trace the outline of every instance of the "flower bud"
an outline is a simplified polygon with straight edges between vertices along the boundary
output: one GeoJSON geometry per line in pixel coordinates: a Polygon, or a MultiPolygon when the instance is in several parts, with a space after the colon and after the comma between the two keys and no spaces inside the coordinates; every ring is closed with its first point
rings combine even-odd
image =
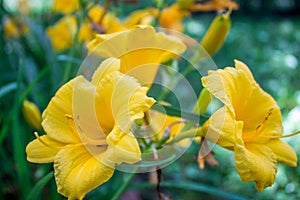
{"type": "Polygon", "coordinates": [[[42,130],[41,121],[42,123],[42,118],[41,113],[37,106],[34,103],[27,100],[24,100],[22,109],[24,117],[27,122],[33,129],[38,130],[42,130]]]}
{"type": "Polygon", "coordinates": [[[208,30],[202,40],[201,43],[202,46],[210,56],[214,55],[221,47],[223,44],[229,32],[231,25],[230,16],[230,10],[228,13],[224,13],[215,17],[208,30]]]}
{"type": "Polygon", "coordinates": [[[199,115],[204,115],[206,111],[208,106],[210,103],[212,99],[212,97],[208,90],[205,88],[203,88],[200,94],[198,99],[197,104],[194,108],[194,112],[197,113],[201,114],[199,115]]]}

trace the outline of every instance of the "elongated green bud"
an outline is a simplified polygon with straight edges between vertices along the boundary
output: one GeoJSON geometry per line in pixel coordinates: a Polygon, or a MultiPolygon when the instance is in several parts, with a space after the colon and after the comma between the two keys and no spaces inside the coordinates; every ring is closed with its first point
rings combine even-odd
{"type": "Polygon", "coordinates": [[[219,15],[215,17],[208,30],[203,38],[201,42],[202,47],[205,49],[210,56],[214,55],[221,47],[223,44],[229,32],[231,26],[230,15],[231,11],[228,11],[228,13],[224,13],[219,15]]]}
{"type": "Polygon", "coordinates": [[[195,105],[193,112],[195,113],[199,113],[200,115],[204,115],[206,111],[208,106],[210,103],[212,99],[212,97],[208,90],[205,88],[203,88],[199,96],[197,103],[197,105],[195,105]]]}

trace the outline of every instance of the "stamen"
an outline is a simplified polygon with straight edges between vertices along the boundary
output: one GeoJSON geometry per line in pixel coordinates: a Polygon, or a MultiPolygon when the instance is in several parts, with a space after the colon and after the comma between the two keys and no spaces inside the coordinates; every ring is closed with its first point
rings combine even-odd
{"type": "Polygon", "coordinates": [[[294,136],[300,134],[300,130],[298,131],[297,131],[293,133],[281,136],[270,136],[272,135],[268,136],[263,136],[261,137],[273,139],[286,138],[294,136]]]}
{"type": "Polygon", "coordinates": [[[35,137],[43,144],[46,146],[52,148],[61,149],[64,147],[60,147],[48,144],[44,141],[43,140],[38,134],[37,132],[34,132],[35,137]]]}
{"type": "Polygon", "coordinates": [[[299,131],[297,131],[293,133],[286,135],[285,135],[280,138],[285,138],[290,137],[296,135],[300,133],[300,129],[299,131]]]}
{"type": "MultiPolygon", "coordinates": [[[[58,149],[62,149],[72,147],[87,145],[88,144],[83,143],[71,144],[67,144],[63,146],[57,146],[46,143],[38,134],[37,132],[34,132],[34,134],[39,141],[46,146],[52,148],[58,149]]],[[[106,146],[101,144],[100,144],[102,146],[106,146]]]]}
{"type": "Polygon", "coordinates": [[[75,126],[74,120],[72,115],[66,114],[65,115],[66,119],[67,118],[69,125],[69,126],[73,133],[77,135],[79,138],[78,132],[75,126]]]}
{"type": "MultiPolygon", "coordinates": [[[[82,142],[80,145],[86,145],[84,144],[88,145],[86,144],[93,145],[106,146],[107,144],[106,139],[104,138],[100,140],[98,138],[97,140],[90,138],[86,137],[83,135],[79,136],[79,132],[82,132],[82,130],[77,131],[77,129],[76,129],[74,121],[73,116],[69,115],[70,114],[65,114],[65,116],[68,120],[69,126],[74,134],[76,134],[82,142]]],[[[80,129],[80,126],[77,127],[80,129]]]]}

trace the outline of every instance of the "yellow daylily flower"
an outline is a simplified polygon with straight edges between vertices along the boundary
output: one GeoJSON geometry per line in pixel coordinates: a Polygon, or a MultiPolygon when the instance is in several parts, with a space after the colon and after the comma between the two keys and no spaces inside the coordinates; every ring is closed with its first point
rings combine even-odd
{"type": "Polygon", "coordinates": [[[42,118],[41,113],[37,106],[34,103],[27,100],[26,99],[23,103],[22,109],[24,116],[25,119],[29,125],[33,128],[37,130],[42,130],[41,121],[42,123],[42,118]]]}
{"type": "Polygon", "coordinates": [[[79,9],[80,5],[80,1],[78,0],[55,0],[53,4],[53,11],[56,12],[66,14],[70,13],[79,9]]]}
{"type": "Polygon", "coordinates": [[[235,68],[229,67],[215,71],[210,71],[208,76],[202,78],[203,86],[214,96],[222,102],[224,106],[215,112],[208,121],[204,124],[203,129],[207,137],[211,139],[216,140],[219,145],[234,151],[236,168],[242,180],[246,182],[255,181],[257,190],[260,191],[274,183],[277,170],[277,161],[281,162],[290,166],[297,166],[297,157],[295,151],[287,144],[279,139],[283,136],[282,119],[280,109],[273,98],[259,87],[255,81],[248,67],[242,62],[235,60],[235,68]]]}
{"type": "Polygon", "coordinates": [[[90,83],[82,76],[76,77],[61,87],[52,99],[43,114],[43,119],[42,126],[47,134],[40,136],[36,135],[37,139],[29,143],[26,148],[27,157],[28,161],[38,163],[45,163],[54,162],[55,178],[59,193],[71,199],[82,199],[87,193],[108,180],[113,174],[115,165],[123,163],[132,164],[141,160],[141,154],[139,146],[131,130],[132,125],[136,119],[143,118],[144,114],[152,105],[156,101],[146,96],[147,88],[142,86],[132,77],[120,73],[120,60],[114,58],[110,58],[103,61],[94,74],[90,83]]]}
{"type": "Polygon", "coordinates": [[[71,47],[73,44],[73,42],[77,27],[76,23],[76,19],[74,16],[68,15],[59,20],[56,24],[46,29],[46,33],[49,37],[51,41],[53,48],[58,51],[61,51],[71,47]]]}
{"type": "Polygon", "coordinates": [[[95,36],[97,37],[87,45],[89,52],[102,57],[115,57],[121,59],[121,67],[120,71],[131,75],[138,79],[138,80],[142,85],[152,83],[156,74],[160,63],[169,59],[177,57],[183,52],[184,52],[186,47],[182,41],[175,37],[159,32],[157,33],[153,27],[149,26],[139,26],[135,28],[127,31],[110,34],[100,34],[95,36]]]}
{"type": "Polygon", "coordinates": [[[121,23],[116,16],[109,12],[105,14],[102,19],[102,15],[104,14],[104,9],[99,6],[95,6],[89,10],[87,19],[83,22],[80,28],[79,33],[79,41],[91,41],[97,33],[112,33],[121,31],[125,29],[121,23]]]}
{"type": "Polygon", "coordinates": [[[96,24],[100,26],[106,34],[117,32],[124,30],[123,26],[116,16],[110,12],[108,12],[102,17],[104,10],[102,7],[98,6],[94,6],[89,12],[88,15],[91,21],[96,24]]]}

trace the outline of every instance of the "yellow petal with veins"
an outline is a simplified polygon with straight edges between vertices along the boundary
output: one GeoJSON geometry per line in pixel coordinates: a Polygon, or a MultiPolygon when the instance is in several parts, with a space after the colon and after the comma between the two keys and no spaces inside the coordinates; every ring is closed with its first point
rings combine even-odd
{"type": "Polygon", "coordinates": [[[55,173],[55,177],[57,184],[59,193],[71,199],[82,199],[87,193],[106,181],[110,179],[113,174],[114,169],[104,164],[100,161],[104,159],[106,153],[102,153],[104,149],[99,148],[99,153],[96,157],[88,152],[84,146],[77,146],[63,149],[56,155],[54,165],[55,173]]]}
{"type": "Polygon", "coordinates": [[[86,144],[90,144],[99,145],[106,144],[105,140],[106,136],[97,118],[97,112],[96,107],[98,94],[95,86],[88,81],[82,76],[76,77],[73,93],[73,113],[76,130],[79,134],[82,143],[86,144]]]}
{"type": "Polygon", "coordinates": [[[138,79],[141,84],[148,84],[152,82],[156,74],[159,65],[158,64],[171,58],[177,57],[185,50],[185,46],[178,38],[161,33],[157,33],[153,27],[147,26],[139,26],[139,27],[126,31],[117,33],[97,35],[96,38],[87,45],[89,52],[102,57],[115,57],[121,59],[121,72],[130,74],[131,75],[138,79]]]}
{"type": "Polygon", "coordinates": [[[237,172],[238,172],[242,180],[246,182],[252,181],[256,181],[256,189],[261,192],[265,188],[272,185],[275,180],[277,169],[277,165],[276,156],[271,149],[267,145],[261,144],[245,144],[242,139],[242,126],[243,126],[242,122],[237,123],[236,142],[234,148],[234,154],[237,172]]]}
{"type": "Polygon", "coordinates": [[[236,69],[231,67],[228,67],[223,70],[210,71],[208,76],[202,78],[202,82],[204,87],[213,95],[217,98],[229,108],[234,115],[238,109],[245,106],[252,93],[252,84],[249,80],[246,74],[241,70],[236,69]],[[240,100],[243,99],[243,101],[240,100]]]}
{"type": "Polygon", "coordinates": [[[72,130],[72,126],[75,125],[65,116],[72,116],[73,112],[72,105],[73,92],[75,81],[78,79],[76,78],[70,81],[64,85],[60,88],[52,99],[43,113],[42,117],[43,119],[42,125],[45,131],[50,138],[59,142],[64,143],[72,144],[73,143],[80,143],[80,139],[77,133],[72,130]]]}
{"type": "Polygon", "coordinates": [[[277,139],[272,139],[266,143],[266,147],[267,146],[274,152],[276,156],[278,161],[290,166],[294,166],[293,167],[297,166],[297,157],[296,153],[293,148],[286,143],[277,139]]]}

